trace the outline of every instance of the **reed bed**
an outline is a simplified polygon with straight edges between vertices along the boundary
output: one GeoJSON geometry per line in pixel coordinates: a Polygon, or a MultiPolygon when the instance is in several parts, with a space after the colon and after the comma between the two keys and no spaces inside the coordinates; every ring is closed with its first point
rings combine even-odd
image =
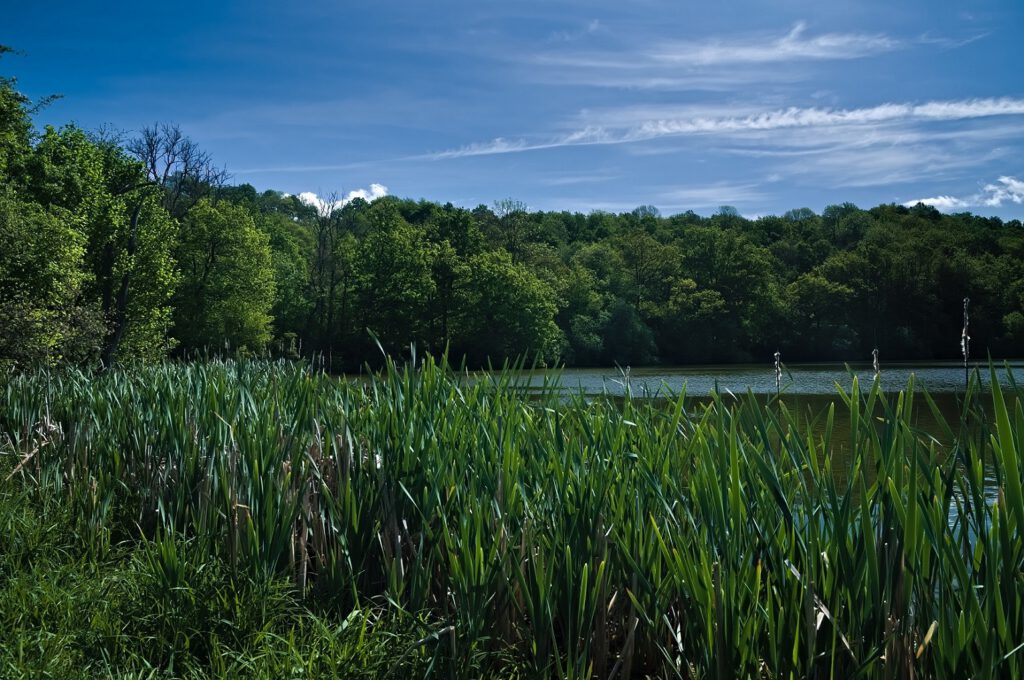
{"type": "MultiPolygon", "coordinates": [[[[145,547],[146,569],[163,589],[187,588],[199,575],[190,561],[213,558],[232,583],[288,583],[303,607],[331,612],[335,623],[365,612],[357,642],[367,640],[376,620],[413,631],[388,648],[395,665],[414,661],[417,673],[442,677],[676,678],[1024,678],[1024,498],[1021,467],[1024,402],[1017,385],[983,394],[976,379],[964,396],[961,423],[947,423],[927,394],[910,385],[898,395],[884,395],[876,385],[837,387],[836,405],[821,414],[793,413],[782,400],[651,401],[564,394],[553,382],[528,388],[514,371],[496,371],[472,380],[429,356],[414,366],[389,363],[381,373],[349,382],[292,363],[216,362],[136,367],[96,376],[65,369],[10,376],[0,392],[6,487],[67,509],[90,560],[126,544],[145,547]],[[915,408],[930,408],[942,426],[940,437],[914,430],[915,408]],[[848,438],[832,436],[837,412],[850,422],[848,438]]],[[[211,633],[191,630],[193,641],[211,633]]]]}

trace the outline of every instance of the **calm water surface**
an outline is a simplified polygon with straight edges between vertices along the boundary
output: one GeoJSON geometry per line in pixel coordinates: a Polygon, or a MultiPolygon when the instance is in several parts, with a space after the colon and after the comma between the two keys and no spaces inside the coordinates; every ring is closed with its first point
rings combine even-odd
{"type": "MultiPolygon", "coordinates": [[[[567,369],[556,371],[526,371],[522,375],[537,387],[546,380],[557,380],[561,389],[593,395],[604,393],[623,397],[628,387],[634,397],[670,397],[684,391],[690,397],[705,397],[713,391],[743,395],[749,391],[756,395],[774,395],[777,389],[774,367],[768,363],[755,365],[702,366],[677,368],[655,367],[651,368],[567,369]]],[[[784,395],[795,396],[836,395],[839,387],[849,391],[855,374],[863,388],[870,386],[875,376],[871,364],[784,364],[781,389],[784,395]]],[[[884,365],[881,372],[882,391],[895,393],[906,388],[913,374],[917,388],[924,388],[933,396],[944,394],[951,395],[964,392],[965,376],[962,364],[950,363],[907,363],[884,365]]],[[[1005,386],[1010,386],[1010,378],[1024,378],[1024,361],[1009,362],[1009,374],[1003,364],[996,367],[997,380],[1005,386]]],[[[990,379],[987,365],[977,370],[982,383],[986,387],[990,379]]]]}

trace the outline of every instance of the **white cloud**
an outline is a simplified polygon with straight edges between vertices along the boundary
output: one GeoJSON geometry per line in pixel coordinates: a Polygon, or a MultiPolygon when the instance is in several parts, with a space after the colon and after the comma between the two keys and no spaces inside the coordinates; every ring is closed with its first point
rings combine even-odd
{"type": "Polygon", "coordinates": [[[1005,202],[1009,201],[1018,204],[1024,203],[1024,182],[1014,177],[1002,176],[993,184],[989,184],[984,187],[983,192],[985,196],[984,205],[992,207],[999,207],[1005,202]]]}
{"type": "Polygon", "coordinates": [[[532,140],[497,138],[490,142],[476,143],[430,155],[436,159],[520,152],[569,146],[639,142],[669,137],[720,135],[725,137],[782,130],[833,130],[862,126],[857,134],[870,134],[881,126],[893,124],[908,124],[975,119],[999,116],[1024,115],[1024,99],[1006,98],[975,99],[927,102],[923,104],[899,103],[885,103],[872,107],[845,109],[812,107],[808,108],[793,107],[730,116],[714,112],[706,114],[696,110],[690,115],[662,118],[644,118],[644,113],[650,114],[651,110],[637,109],[613,110],[607,114],[587,112],[586,116],[592,123],[570,132],[532,140]],[[602,124],[604,117],[609,124],[602,124]]]}
{"type": "Polygon", "coordinates": [[[388,195],[388,188],[382,184],[376,183],[371,183],[369,190],[361,189],[350,191],[341,202],[341,205],[345,205],[356,198],[360,198],[368,202],[370,202],[388,195]]]}
{"type": "Polygon", "coordinates": [[[758,190],[756,184],[731,184],[722,183],[704,186],[692,186],[673,190],[662,193],[658,198],[660,203],[668,203],[673,207],[680,206],[690,208],[696,208],[717,207],[723,205],[747,204],[760,201],[767,198],[766,194],[758,190]]]}
{"type": "MultiPolygon", "coordinates": [[[[835,187],[883,186],[909,182],[947,182],[963,176],[965,170],[1008,162],[1014,155],[1014,147],[1024,135],[1024,118],[1005,118],[996,124],[991,119],[938,125],[910,122],[887,123],[882,125],[853,125],[816,128],[812,134],[801,128],[746,132],[722,139],[716,150],[747,159],[761,159],[768,164],[765,170],[789,179],[802,178],[800,182],[835,187]]],[[[663,143],[634,147],[641,149],[686,148],[689,142],[684,138],[674,144],[663,143]]]]}
{"type": "Polygon", "coordinates": [[[760,64],[802,60],[855,59],[893,50],[901,47],[901,42],[882,34],[829,33],[812,36],[806,35],[806,23],[799,22],[785,35],[778,38],[759,39],[746,38],[732,41],[680,42],[666,44],[651,53],[651,57],[656,61],[691,67],[745,64],[760,64]]]}
{"type": "Polygon", "coordinates": [[[966,201],[952,196],[943,195],[939,196],[919,199],[907,202],[904,205],[911,207],[920,203],[931,206],[941,211],[946,212],[958,209],[964,209],[970,207],[971,204],[966,201]]]}
{"type": "Polygon", "coordinates": [[[343,198],[331,200],[334,197],[323,198],[312,192],[303,192],[298,195],[299,200],[304,204],[316,208],[319,214],[326,215],[346,205],[357,198],[370,202],[388,195],[388,187],[378,183],[372,183],[368,189],[358,189],[350,191],[343,198]]]}
{"type": "Polygon", "coordinates": [[[987,184],[978,192],[965,198],[946,195],[911,200],[904,203],[908,207],[921,203],[932,206],[941,211],[949,212],[955,210],[981,206],[990,207],[1001,207],[1004,203],[1011,202],[1017,204],[1024,204],[1024,181],[1010,176],[1000,176],[996,182],[987,184]]]}
{"type": "MultiPolygon", "coordinates": [[[[513,57],[527,68],[522,75],[533,82],[572,84],[633,89],[684,90],[728,89],[740,83],[791,81],[800,78],[795,68],[778,68],[779,63],[794,64],[864,58],[926,43],[923,39],[902,40],[880,33],[810,33],[805,22],[798,22],[787,32],[740,33],[702,40],[659,40],[648,35],[630,37],[620,36],[614,41],[605,41],[608,47],[581,49],[573,47],[568,33],[554,34],[562,45],[524,59],[513,57]]],[[[592,24],[593,30],[573,33],[574,37],[593,34],[600,25],[592,24]]]]}
{"type": "Polygon", "coordinates": [[[620,176],[606,173],[594,173],[590,174],[576,174],[558,175],[542,180],[543,184],[554,187],[607,182],[618,178],[620,176]]]}
{"type": "Polygon", "coordinates": [[[677,135],[709,133],[730,133],[798,128],[814,128],[910,121],[941,121],[969,119],[1005,115],[1024,115],[1024,99],[984,99],[931,102],[919,105],[902,103],[885,103],[872,107],[849,109],[792,107],[737,117],[698,117],[644,121],[625,133],[624,137],[638,140],[677,135]]]}
{"type": "Polygon", "coordinates": [[[530,145],[524,140],[509,140],[499,137],[489,142],[473,143],[462,147],[433,154],[432,157],[438,159],[507,153],[530,150],[545,147],[536,145],[530,145]]]}
{"type": "Polygon", "coordinates": [[[889,136],[882,135],[863,144],[843,142],[841,135],[833,146],[818,146],[788,158],[775,167],[789,178],[800,176],[813,183],[824,183],[836,187],[862,187],[891,185],[915,181],[945,179],[960,175],[963,169],[980,166],[994,161],[1006,154],[998,149],[981,150],[972,147],[965,149],[952,145],[924,141],[904,144],[898,141],[900,130],[893,130],[889,136]]]}
{"type": "MultiPolygon", "coordinates": [[[[530,82],[558,85],[575,85],[634,90],[691,91],[734,91],[741,85],[806,82],[815,64],[875,57],[902,50],[921,49],[931,52],[957,49],[983,38],[986,34],[977,34],[964,38],[951,38],[929,34],[897,36],[887,34],[849,31],[818,32],[800,20],[786,30],[728,33],[702,39],[674,39],[666,33],[655,34],[626,25],[617,25],[614,35],[600,24],[601,36],[582,42],[569,38],[598,33],[594,30],[554,33],[547,39],[551,47],[539,53],[505,50],[503,56],[518,66],[520,77],[530,82]]],[[[672,23],[660,22],[655,31],[669,29],[672,23]]]]}

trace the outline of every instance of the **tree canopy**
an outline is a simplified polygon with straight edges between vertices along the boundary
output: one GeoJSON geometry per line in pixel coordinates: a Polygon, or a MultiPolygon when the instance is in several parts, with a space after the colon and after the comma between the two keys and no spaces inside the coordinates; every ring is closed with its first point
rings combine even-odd
{"type": "Polygon", "coordinates": [[[204,352],[268,352],[286,356],[323,355],[335,368],[352,368],[380,358],[377,342],[388,352],[401,353],[412,345],[483,365],[517,357],[582,365],[765,361],[779,348],[789,360],[865,360],[876,346],[887,359],[946,359],[958,357],[962,299],[971,298],[973,346],[977,355],[1024,356],[1024,230],[1021,223],[963,213],[945,215],[928,206],[882,205],[866,210],[848,203],[826,207],[820,215],[805,207],[750,220],[728,205],[706,218],[691,211],[663,217],[652,205],[619,214],[534,211],[513,198],[472,209],[392,197],[308,205],[286,193],[227,183],[227,173],[174,125],[155,125],[126,140],[69,126],[37,130],[31,121],[35,107],[10,78],[0,78],[0,362],[22,364],[67,360],[102,363],[204,352]]]}

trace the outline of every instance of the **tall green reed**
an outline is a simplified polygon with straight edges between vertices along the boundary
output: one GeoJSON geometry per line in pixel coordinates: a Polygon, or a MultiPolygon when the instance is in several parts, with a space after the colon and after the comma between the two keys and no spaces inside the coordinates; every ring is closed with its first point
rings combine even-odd
{"type": "Polygon", "coordinates": [[[553,380],[532,386],[513,369],[468,376],[430,357],[357,380],[341,380],[295,364],[215,362],[130,368],[96,376],[65,369],[14,376],[1,389],[0,427],[21,467],[9,481],[73,503],[94,551],[123,540],[155,540],[153,571],[177,579],[180,558],[169,539],[182,539],[248,577],[288,575],[305,595],[346,613],[356,607],[378,607],[427,629],[419,642],[402,653],[439,658],[453,674],[503,671],[562,677],[1019,677],[1024,638],[1021,441],[1024,413],[1016,384],[1005,396],[992,375],[992,426],[975,412],[983,396],[977,379],[967,389],[962,423],[947,423],[931,398],[911,383],[897,396],[853,382],[825,413],[792,412],[783,399],[768,408],[752,396],[695,403],[681,393],[666,402],[564,393],[553,380]],[[923,407],[935,414],[943,434],[918,432],[913,414],[923,407]],[[849,440],[834,433],[837,416],[849,419],[849,440]]]}

